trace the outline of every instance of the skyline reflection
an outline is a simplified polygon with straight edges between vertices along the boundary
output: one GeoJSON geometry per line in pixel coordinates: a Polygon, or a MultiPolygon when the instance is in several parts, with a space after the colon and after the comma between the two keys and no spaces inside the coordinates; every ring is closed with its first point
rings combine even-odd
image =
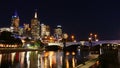
{"type": "Polygon", "coordinates": [[[0,54],[0,66],[1,64],[0,68],[64,68],[62,67],[67,68],[73,68],[77,66],[79,62],[80,63],[81,63],[80,59],[81,55],[77,53],[81,53],[80,52],[76,53],[77,52],[71,52],[55,51],[48,51],[44,52],[34,51],[26,51],[24,52],[18,52],[10,53],[0,54]]]}

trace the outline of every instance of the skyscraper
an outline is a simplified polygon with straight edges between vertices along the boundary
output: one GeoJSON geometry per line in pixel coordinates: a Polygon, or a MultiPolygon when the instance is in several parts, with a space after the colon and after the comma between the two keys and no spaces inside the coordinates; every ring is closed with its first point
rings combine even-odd
{"type": "Polygon", "coordinates": [[[23,32],[23,36],[30,37],[31,35],[29,24],[24,24],[23,32]]]}
{"type": "Polygon", "coordinates": [[[62,37],[62,26],[61,25],[57,25],[57,27],[54,31],[54,35],[57,40],[61,39],[62,37]]]}
{"type": "Polygon", "coordinates": [[[34,17],[31,21],[31,34],[33,39],[35,40],[40,38],[40,21],[38,19],[37,15],[37,11],[35,11],[35,13],[34,17]]]}
{"type": "Polygon", "coordinates": [[[12,19],[11,23],[12,21],[11,27],[13,28],[13,32],[16,33],[20,32],[19,31],[19,21],[20,21],[19,17],[17,13],[17,11],[15,11],[13,17],[12,15],[12,19]]]}
{"type": "Polygon", "coordinates": [[[42,24],[41,25],[41,38],[44,38],[46,36],[50,36],[50,27],[48,25],[42,24]]]}

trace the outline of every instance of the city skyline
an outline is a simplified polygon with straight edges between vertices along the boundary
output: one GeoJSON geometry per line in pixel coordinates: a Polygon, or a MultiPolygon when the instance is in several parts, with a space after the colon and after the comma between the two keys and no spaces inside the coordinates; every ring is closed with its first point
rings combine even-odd
{"type": "Polygon", "coordinates": [[[31,20],[34,16],[34,12],[36,8],[38,12],[38,19],[42,22],[40,23],[44,23],[48,25],[52,28],[56,27],[56,25],[62,25],[63,31],[69,34],[73,34],[79,38],[81,40],[87,40],[90,32],[98,34],[98,37],[101,39],[109,40],[110,39],[119,39],[120,37],[120,29],[119,25],[120,21],[120,16],[119,1],[99,1],[78,1],[62,1],[64,0],[58,1],[38,1],[40,0],[32,1],[19,1],[13,0],[11,1],[1,1],[0,4],[0,8],[2,9],[0,12],[0,23],[1,23],[0,27],[9,27],[11,24],[11,18],[14,13],[14,12],[16,9],[20,18],[20,25],[22,25],[25,23],[31,24],[30,23],[31,20]]]}

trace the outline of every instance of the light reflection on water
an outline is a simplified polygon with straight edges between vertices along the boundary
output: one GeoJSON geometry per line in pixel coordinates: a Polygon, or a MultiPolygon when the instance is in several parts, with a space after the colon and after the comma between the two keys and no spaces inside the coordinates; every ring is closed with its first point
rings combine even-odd
{"type": "Polygon", "coordinates": [[[11,57],[12,65],[14,63],[15,53],[11,53],[11,57]]]}
{"type": "Polygon", "coordinates": [[[83,58],[82,58],[81,54],[77,54],[81,52],[78,51],[77,53],[73,52],[64,52],[60,51],[54,52],[56,51],[50,51],[42,52],[42,53],[38,51],[27,51],[25,52],[20,52],[8,53],[0,54],[0,68],[73,68],[75,67],[82,62],[83,58]]]}
{"type": "Polygon", "coordinates": [[[1,67],[2,55],[2,54],[0,54],[0,65],[1,67]]]}
{"type": "Polygon", "coordinates": [[[62,63],[61,58],[62,60],[61,56],[62,58],[62,52],[58,52],[50,51],[49,52],[45,52],[42,54],[41,55],[41,68],[62,68],[62,63]]]}

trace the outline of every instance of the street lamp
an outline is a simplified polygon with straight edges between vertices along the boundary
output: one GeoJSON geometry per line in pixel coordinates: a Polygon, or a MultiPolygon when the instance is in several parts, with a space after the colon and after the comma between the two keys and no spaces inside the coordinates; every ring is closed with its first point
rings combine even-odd
{"type": "Polygon", "coordinates": [[[99,41],[97,37],[97,34],[95,34],[94,37],[95,37],[95,41],[99,41]]]}
{"type": "Polygon", "coordinates": [[[92,46],[92,38],[90,37],[88,38],[90,45],[91,48],[92,46]]]}
{"type": "Polygon", "coordinates": [[[90,37],[87,39],[90,41],[93,39],[90,37]]]}
{"type": "Polygon", "coordinates": [[[91,36],[94,34],[90,33],[90,37],[91,36]]]}
{"type": "Polygon", "coordinates": [[[65,33],[64,35],[63,33],[63,41],[64,49],[66,47],[66,43],[68,36],[69,35],[65,33]]]}
{"type": "Polygon", "coordinates": [[[97,38],[97,34],[94,35],[95,39],[97,38]]]}
{"type": "Polygon", "coordinates": [[[94,40],[97,41],[99,41],[99,39],[94,40]]]}
{"type": "Polygon", "coordinates": [[[74,36],[74,35],[71,36],[72,42],[73,42],[75,37],[74,36]]]}

